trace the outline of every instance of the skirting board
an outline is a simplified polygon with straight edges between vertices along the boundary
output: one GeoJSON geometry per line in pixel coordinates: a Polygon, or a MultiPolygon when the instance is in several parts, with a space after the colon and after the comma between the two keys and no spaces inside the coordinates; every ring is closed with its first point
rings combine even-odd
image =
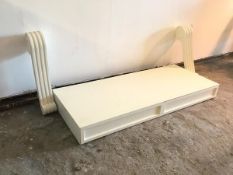
{"type": "Polygon", "coordinates": [[[204,101],[215,97],[219,86],[218,84],[201,76],[196,73],[187,70],[178,66],[174,65],[133,73],[127,74],[106,79],[60,88],[54,90],[55,100],[60,113],[80,144],[85,143],[131,126],[135,125],[172,112],[204,101]]]}

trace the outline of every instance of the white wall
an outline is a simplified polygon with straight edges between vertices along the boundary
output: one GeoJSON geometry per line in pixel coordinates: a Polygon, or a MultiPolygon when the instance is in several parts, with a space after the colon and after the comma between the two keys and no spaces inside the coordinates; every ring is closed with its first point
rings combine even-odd
{"type": "Polygon", "coordinates": [[[47,43],[50,78],[54,86],[70,83],[75,83],[91,79],[99,78],[115,74],[137,70],[155,65],[167,64],[169,62],[179,62],[181,57],[180,48],[179,44],[174,42],[174,29],[177,25],[184,24],[192,24],[194,28],[194,55],[196,59],[228,52],[233,51],[233,37],[232,33],[233,19],[233,0],[163,0],[159,1],[153,0],[42,0],[38,1],[26,0],[0,0],[0,20],[1,24],[0,33],[0,97],[4,97],[22,93],[31,90],[35,89],[33,74],[30,57],[26,51],[26,42],[23,33],[35,30],[40,30],[44,33],[47,43]]]}

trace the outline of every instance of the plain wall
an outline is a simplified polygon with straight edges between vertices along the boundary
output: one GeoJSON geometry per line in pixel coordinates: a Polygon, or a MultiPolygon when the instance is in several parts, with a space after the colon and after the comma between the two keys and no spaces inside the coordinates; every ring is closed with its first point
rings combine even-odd
{"type": "Polygon", "coordinates": [[[151,0],[42,0],[38,1],[26,0],[0,0],[0,19],[1,23],[0,34],[0,98],[35,90],[35,85],[30,57],[27,51],[27,45],[24,34],[31,31],[38,30],[42,31],[46,39],[48,54],[48,59],[50,78],[53,86],[57,86],[72,83],[76,83],[126,72],[135,71],[159,65],[164,65],[169,63],[182,61],[181,56],[181,48],[179,43],[175,41],[175,27],[179,25],[192,24],[194,29],[193,42],[194,55],[195,59],[202,58],[225,53],[233,51],[233,37],[232,33],[233,19],[233,0],[165,0],[161,1],[151,0]]]}

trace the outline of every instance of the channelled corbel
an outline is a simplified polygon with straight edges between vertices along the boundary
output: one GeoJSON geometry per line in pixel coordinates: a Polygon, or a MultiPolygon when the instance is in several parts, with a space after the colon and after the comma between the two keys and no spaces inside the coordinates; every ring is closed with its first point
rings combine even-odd
{"type": "Polygon", "coordinates": [[[192,26],[178,26],[176,30],[176,38],[181,41],[183,51],[183,55],[184,65],[186,69],[190,71],[195,72],[194,59],[193,59],[192,42],[192,33],[193,29],[192,26]]]}
{"type": "Polygon", "coordinates": [[[28,41],[28,47],[30,55],[31,55],[33,68],[38,94],[39,99],[42,112],[44,115],[47,114],[57,111],[57,107],[55,102],[54,99],[52,88],[49,80],[48,73],[47,58],[46,47],[44,39],[42,33],[38,31],[34,32],[25,33],[28,41]]]}

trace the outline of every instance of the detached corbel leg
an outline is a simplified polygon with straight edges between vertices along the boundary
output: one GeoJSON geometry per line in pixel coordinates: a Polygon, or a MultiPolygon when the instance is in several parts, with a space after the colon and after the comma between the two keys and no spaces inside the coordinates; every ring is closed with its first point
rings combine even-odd
{"type": "Polygon", "coordinates": [[[194,59],[193,60],[192,43],[192,30],[193,30],[191,26],[178,26],[176,30],[176,36],[178,40],[182,43],[183,53],[184,65],[186,69],[191,71],[194,72],[195,72],[194,59]]]}
{"type": "Polygon", "coordinates": [[[47,58],[45,42],[43,36],[41,32],[37,31],[38,32],[32,32],[26,33],[27,41],[28,39],[29,50],[32,60],[33,69],[36,83],[38,94],[39,99],[42,112],[44,115],[47,114],[57,111],[57,107],[54,100],[53,93],[50,82],[48,77],[48,73],[47,58]]]}

